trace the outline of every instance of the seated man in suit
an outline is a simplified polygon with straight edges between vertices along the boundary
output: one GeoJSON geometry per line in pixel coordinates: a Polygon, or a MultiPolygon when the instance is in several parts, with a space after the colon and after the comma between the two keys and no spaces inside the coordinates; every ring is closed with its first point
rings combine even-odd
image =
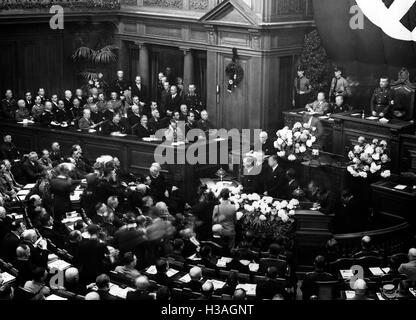
{"type": "Polygon", "coordinates": [[[408,253],[409,261],[408,263],[405,263],[400,266],[398,271],[402,274],[406,275],[409,280],[416,281],[416,248],[411,248],[408,253]]]}
{"type": "Polygon", "coordinates": [[[154,134],[159,130],[164,129],[168,127],[168,118],[165,118],[161,119],[160,113],[158,109],[155,109],[151,111],[152,116],[149,121],[149,128],[152,133],[153,134],[154,134]]]}
{"type": "Polygon", "coordinates": [[[199,300],[213,300],[214,287],[212,283],[213,282],[207,281],[202,286],[202,296],[196,299],[199,300]]]}
{"type": "Polygon", "coordinates": [[[17,259],[13,262],[13,266],[18,270],[18,275],[16,281],[18,286],[24,286],[25,282],[30,280],[32,276],[33,271],[37,266],[30,261],[30,248],[26,244],[22,244],[16,247],[15,254],[17,259]]]}
{"type": "Polygon", "coordinates": [[[368,256],[380,257],[380,252],[376,250],[373,249],[371,237],[369,236],[364,236],[361,241],[361,251],[358,252],[353,255],[353,259],[354,257],[355,259],[363,257],[368,256]]]}
{"type": "Polygon", "coordinates": [[[79,119],[78,124],[79,129],[84,130],[94,129],[98,126],[91,120],[91,110],[89,109],[84,109],[83,112],[83,117],[79,119]]]}
{"type": "Polygon", "coordinates": [[[260,140],[262,150],[261,150],[264,154],[265,155],[272,155],[276,153],[273,142],[269,138],[267,132],[263,131],[259,134],[259,142],[260,140]]]}
{"type": "Polygon", "coordinates": [[[39,158],[38,159],[38,154],[35,152],[30,152],[27,159],[22,165],[23,172],[26,180],[26,183],[36,183],[38,179],[43,176],[42,175],[43,169],[38,162],[39,158]]]}
{"type": "Polygon", "coordinates": [[[271,299],[277,294],[282,294],[286,299],[288,294],[284,287],[277,282],[276,279],[278,276],[278,271],[276,267],[271,266],[267,268],[265,275],[266,279],[257,283],[256,292],[256,298],[259,300],[267,299],[271,299]]]}
{"type": "Polygon", "coordinates": [[[52,216],[48,214],[44,214],[40,219],[41,227],[39,228],[39,232],[42,236],[43,237],[49,240],[56,246],[59,248],[64,248],[65,244],[65,235],[60,232],[60,230],[57,230],[56,225],[52,216]]]}
{"type": "Polygon", "coordinates": [[[16,249],[21,241],[21,236],[25,228],[24,224],[20,222],[16,221],[12,221],[10,227],[9,232],[5,234],[4,238],[2,240],[1,244],[0,257],[6,261],[11,262],[15,259],[16,255],[16,249]]]}
{"type": "Polygon", "coordinates": [[[185,138],[184,133],[180,127],[178,127],[178,123],[173,119],[171,119],[170,122],[169,128],[166,130],[164,135],[167,142],[185,142],[185,138]]]}
{"type": "Polygon", "coordinates": [[[28,229],[23,232],[22,236],[23,240],[22,242],[28,246],[30,250],[30,262],[39,267],[47,267],[48,258],[47,243],[45,239],[39,239],[38,235],[34,229],[28,229]]]}
{"type": "Polygon", "coordinates": [[[191,289],[194,292],[201,292],[202,288],[203,279],[202,276],[202,269],[199,267],[194,267],[190,269],[189,274],[191,280],[187,285],[187,287],[191,289]]]}
{"type": "Polygon", "coordinates": [[[50,127],[52,124],[52,122],[56,122],[56,119],[54,114],[52,111],[52,103],[48,101],[45,104],[44,108],[44,112],[40,115],[39,123],[40,121],[41,126],[46,127],[50,127]]]}
{"type": "Polygon", "coordinates": [[[150,137],[152,133],[148,126],[148,119],[146,115],[142,115],[140,121],[140,123],[136,125],[132,128],[132,134],[135,135],[141,140],[144,138],[148,138],[150,137]]]}
{"type": "Polygon", "coordinates": [[[119,299],[115,296],[114,296],[109,293],[110,289],[110,280],[109,276],[105,274],[102,274],[97,277],[95,283],[97,288],[96,292],[100,295],[100,300],[112,301],[117,300],[119,299]]]}
{"type": "Polygon", "coordinates": [[[112,120],[107,123],[103,127],[103,133],[107,135],[111,135],[113,133],[126,133],[125,130],[126,128],[121,125],[121,115],[118,113],[114,113],[116,114],[113,114],[112,120]]]}
{"type": "Polygon", "coordinates": [[[327,264],[325,257],[320,255],[315,258],[314,267],[315,265],[315,270],[306,274],[301,286],[303,300],[309,300],[312,295],[317,295],[317,290],[315,282],[318,281],[331,281],[336,279],[329,273],[325,272],[325,268],[327,264]]]}
{"type": "Polygon", "coordinates": [[[166,274],[169,269],[169,263],[165,260],[159,259],[156,263],[156,268],[157,272],[152,278],[155,282],[161,285],[171,288],[173,287],[173,282],[171,278],[166,274]]]}
{"type": "Polygon", "coordinates": [[[91,115],[91,121],[98,127],[105,119],[102,113],[100,112],[96,103],[94,103],[90,105],[91,115]]]}
{"type": "Polygon", "coordinates": [[[220,224],[216,224],[212,226],[212,238],[211,238],[207,241],[201,241],[201,245],[210,247],[212,252],[215,256],[225,256],[229,254],[228,242],[227,242],[225,238],[222,237],[223,229],[222,225],[220,224]]]}
{"type": "Polygon", "coordinates": [[[141,275],[139,271],[136,268],[137,263],[137,259],[135,255],[131,252],[127,252],[123,254],[122,260],[123,266],[117,266],[114,271],[125,276],[133,280],[140,276],[141,275]]]}
{"type": "Polygon", "coordinates": [[[321,92],[319,92],[316,101],[305,106],[306,110],[306,111],[317,114],[318,115],[324,115],[328,112],[329,108],[329,104],[326,102],[325,97],[325,93],[321,92]]]}
{"type": "Polygon", "coordinates": [[[253,157],[247,157],[243,159],[244,173],[241,183],[243,187],[243,192],[247,194],[260,193],[262,192],[263,188],[262,186],[260,172],[261,174],[261,167],[256,165],[255,161],[257,160],[253,157]]]}
{"type": "Polygon", "coordinates": [[[241,257],[239,250],[233,250],[231,251],[232,259],[228,264],[227,262],[226,268],[229,270],[235,270],[245,274],[249,274],[250,272],[249,265],[246,263],[242,263],[245,262],[241,257]]]}
{"type": "Polygon", "coordinates": [[[140,107],[137,105],[132,105],[132,106],[128,113],[128,119],[130,127],[134,127],[136,125],[140,124],[140,120],[142,116],[141,112],[140,111],[140,107]]]}
{"type": "Polygon", "coordinates": [[[136,291],[131,291],[127,293],[126,300],[132,300],[149,301],[154,300],[154,296],[151,295],[148,289],[149,289],[150,285],[148,278],[145,276],[141,276],[136,279],[135,283],[136,287],[136,291]]]}
{"type": "Polygon", "coordinates": [[[287,197],[288,191],[288,181],[284,170],[279,166],[278,161],[278,155],[273,155],[268,158],[269,171],[266,171],[267,173],[264,184],[265,194],[266,195],[274,198],[278,198],[282,199],[287,197]]]}

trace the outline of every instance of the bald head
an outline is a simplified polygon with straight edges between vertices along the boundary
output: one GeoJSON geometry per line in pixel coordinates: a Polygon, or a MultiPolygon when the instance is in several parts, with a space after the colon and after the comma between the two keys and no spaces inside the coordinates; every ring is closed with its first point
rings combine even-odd
{"type": "Polygon", "coordinates": [[[410,261],[412,261],[416,260],[416,248],[411,248],[409,251],[408,256],[410,261]]]}
{"type": "Polygon", "coordinates": [[[366,282],[362,279],[357,279],[354,284],[353,287],[353,288],[357,295],[358,294],[362,294],[366,292],[367,286],[366,282]]]}
{"type": "Polygon", "coordinates": [[[77,268],[71,267],[65,270],[65,281],[69,283],[77,283],[79,279],[79,272],[77,268]]]}
{"type": "Polygon", "coordinates": [[[33,229],[28,229],[23,232],[22,237],[24,240],[29,242],[34,243],[36,242],[38,237],[37,236],[36,231],[33,229]]]}
{"type": "Polygon", "coordinates": [[[364,236],[361,241],[362,248],[366,249],[369,248],[370,248],[371,244],[371,238],[368,236],[364,236]]]}
{"type": "Polygon", "coordinates": [[[199,281],[201,279],[202,275],[202,269],[199,267],[193,267],[189,272],[189,274],[192,280],[196,280],[199,281]]]}
{"type": "Polygon", "coordinates": [[[214,287],[211,281],[209,281],[205,282],[202,286],[202,291],[204,295],[212,295],[213,291],[214,291],[214,287]]]}
{"type": "Polygon", "coordinates": [[[146,290],[148,288],[150,284],[148,278],[145,276],[139,276],[135,281],[136,288],[139,290],[146,290]]]}
{"type": "Polygon", "coordinates": [[[100,297],[98,293],[96,292],[90,292],[85,296],[85,300],[89,301],[94,300],[100,300],[100,297]]]}
{"type": "Polygon", "coordinates": [[[245,300],[246,296],[246,292],[245,290],[240,288],[241,289],[236,289],[234,292],[233,296],[233,300],[245,300]]]}
{"type": "Polygon", "coordinates": [[[30,250],[28,246],[26,245],[21,245],[17,247],[16,251],[16,255],[17,259],[22,260],[28,260],[30,256],[30,250]]]}

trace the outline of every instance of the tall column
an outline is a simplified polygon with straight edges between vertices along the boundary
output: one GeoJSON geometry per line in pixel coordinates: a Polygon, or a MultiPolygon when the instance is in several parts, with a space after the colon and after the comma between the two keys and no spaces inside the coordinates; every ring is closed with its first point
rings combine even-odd
{"type": "Polygon", "coordinates": [[[186,87],[194,82],[194,58],[192,50],[189,48],[180,48],[184,53],[184,66],[183,79],[185,87],[186,87]]]}
{"type": "Polygon", "coordinates": [[[143,43],[139,42],[135,42],[139,49],[139,55],[138,68],[138,72],[142,79],[143,84],[149,87],[150,83],[149,75],[150,75],[149,51],[147,45],[143,43]]]}

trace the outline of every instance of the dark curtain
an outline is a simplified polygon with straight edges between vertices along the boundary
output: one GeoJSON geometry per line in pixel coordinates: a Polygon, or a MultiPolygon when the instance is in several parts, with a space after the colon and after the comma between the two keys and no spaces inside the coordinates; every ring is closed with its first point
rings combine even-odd
{"type": "Polygon", "coordinates": [[[203,106],[206,106],[207,96],[207,74],[206,76],[207,68],[207,59],[206,52],[196,52],[194,56],[194,81],[200,95],[203,106]]]}

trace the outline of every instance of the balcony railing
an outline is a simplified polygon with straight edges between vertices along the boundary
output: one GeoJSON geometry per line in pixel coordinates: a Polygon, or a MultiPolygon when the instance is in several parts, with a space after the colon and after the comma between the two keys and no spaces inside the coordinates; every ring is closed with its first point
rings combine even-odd
{"type": "Polygon", "coordinates": [[[0,0],[0,10],[15,10],[36,9],[40,9],[49,8],[54,5],[59,5],[65,8],[78,9],[120,9],[120,0],[0,0]]]}

